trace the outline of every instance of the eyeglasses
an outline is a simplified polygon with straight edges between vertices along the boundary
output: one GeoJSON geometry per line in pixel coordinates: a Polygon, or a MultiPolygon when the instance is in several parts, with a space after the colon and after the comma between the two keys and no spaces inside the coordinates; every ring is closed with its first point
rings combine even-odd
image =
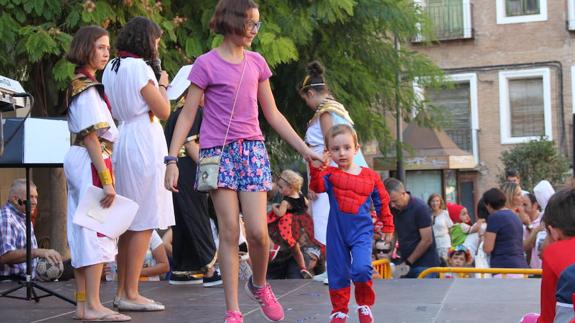
{"type": "Polygon", "coordinates": [[[246,23],[246,27],[248,31],[259,31],[262,25],[262,21],[255,22],[253,21],[249,21],[246,23]]]}

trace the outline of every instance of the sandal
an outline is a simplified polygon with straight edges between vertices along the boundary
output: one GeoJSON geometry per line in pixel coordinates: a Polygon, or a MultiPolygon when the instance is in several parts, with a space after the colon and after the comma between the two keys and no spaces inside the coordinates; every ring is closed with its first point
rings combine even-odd
{"type": "Polygon", "coordinates": [[[83,318],[82,321],[85,322],[123,322],[130,321],[132,317],[119,313],[115,312],[113,313],[105,314],[99,317],[93,318],[83,318]]]}
{"type": "MultiPolygon", "coordinates": [[[[73,294],[77,304],[78,303],[82,302],[85,303],[86,301],[86,297],[85,292],[76,292],[73,294]]],[[[74,314],[72,318],[75,320],[82,320],[82,318],[75,314],[74,314]]]]}

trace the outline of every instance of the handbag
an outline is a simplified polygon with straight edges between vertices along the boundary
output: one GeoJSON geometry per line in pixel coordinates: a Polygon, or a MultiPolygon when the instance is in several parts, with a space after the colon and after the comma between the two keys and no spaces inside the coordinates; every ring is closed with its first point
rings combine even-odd
{"type": "Polygon", "coordinates": [[[237,87],[230,117],[221,151],[218,156],[202,157],[200,158],[196,180],[196,190],[203,192],[209,192],[218,189],[218,181],[221,157],[225,147],[236,104],[239,91],[243,78],[247,61],[247,59],[244,54],[244,63],[239,83],[237,87]]]}

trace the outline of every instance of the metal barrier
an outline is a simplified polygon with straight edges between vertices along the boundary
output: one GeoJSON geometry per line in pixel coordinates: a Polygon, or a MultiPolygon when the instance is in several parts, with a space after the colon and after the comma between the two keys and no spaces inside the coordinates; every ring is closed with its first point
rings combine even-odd
{"type": "Polygon", "coordinates": [[[382,279],[391,279],[392,277],[392,272],[390,262],[388,259],[379,259],[381,260],[376,260],[372,262],[372,265],[373,269],[377,271],[382,279]]]}
{"type": "Polygon", "coordinates": [[[503,279],[510,275],[523,275],[524,278],[526,278],[530,275],[542,275],[542,269],[522,268],[477,268],[455,267],[432,267],[425,270],[419,274],[418,279],[424,278],[428,275],[432,273],[438,273],[440,278],[444,278],[446,273],[451,273],[458,274],[459,278],[469,278],[470,274],[480,274],[483,279],[485,274],[501,274],[503,279]]]}

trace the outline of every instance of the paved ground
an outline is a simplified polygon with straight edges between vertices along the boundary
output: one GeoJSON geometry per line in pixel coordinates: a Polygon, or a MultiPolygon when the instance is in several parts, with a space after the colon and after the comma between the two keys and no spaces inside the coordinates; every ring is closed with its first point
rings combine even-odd
{"type": "MultiPolygon", "coordinates": [[[[517,322],[524,313],[538,310],[540,279],[426,279],[422,280],[379,280],[374,283],[378,297],[373,310],[376,322],[407,322],[411,323],[432,322],[517,322]]],[[[144,282],[142,286],[143,294],[166,304],[166,311],[154,313],[131,313],[134,322],[152,323],[189,322],[205,323],[221,322],[224,309],[222,288],[204,288],[200,286],[171,286],[165,282],[144,282]]],[[[271,282],[286,311],[286,322],[306,323],[311,322],[327,322],[330,309],[327,287],[320,283],[307,280],[285,280],[271,282]]],[[[7,298],[0,298],[0,322],[72,322],[73,305],[54,297],[46,297],[37,302],[7,298]]],[[[240,301],[246,323],[268,322],[261,315],[257,306],[241,290],[240,301]]],[[[73,296],[73,282],[57,282],[41,285],[67,296],[73,296]]],[[[114,283],[104,283],[102,287],[102,300],[110,307],[113,296],[114,283]]],[[[0,292],[16,285],[12,283],[1,283],[0,292]]],[[[357,322],[356,312],[351,312],[351,319],[347,322],[357,322]]],[[[16,295],[24,295],[22,288],[16,295]]]]}

